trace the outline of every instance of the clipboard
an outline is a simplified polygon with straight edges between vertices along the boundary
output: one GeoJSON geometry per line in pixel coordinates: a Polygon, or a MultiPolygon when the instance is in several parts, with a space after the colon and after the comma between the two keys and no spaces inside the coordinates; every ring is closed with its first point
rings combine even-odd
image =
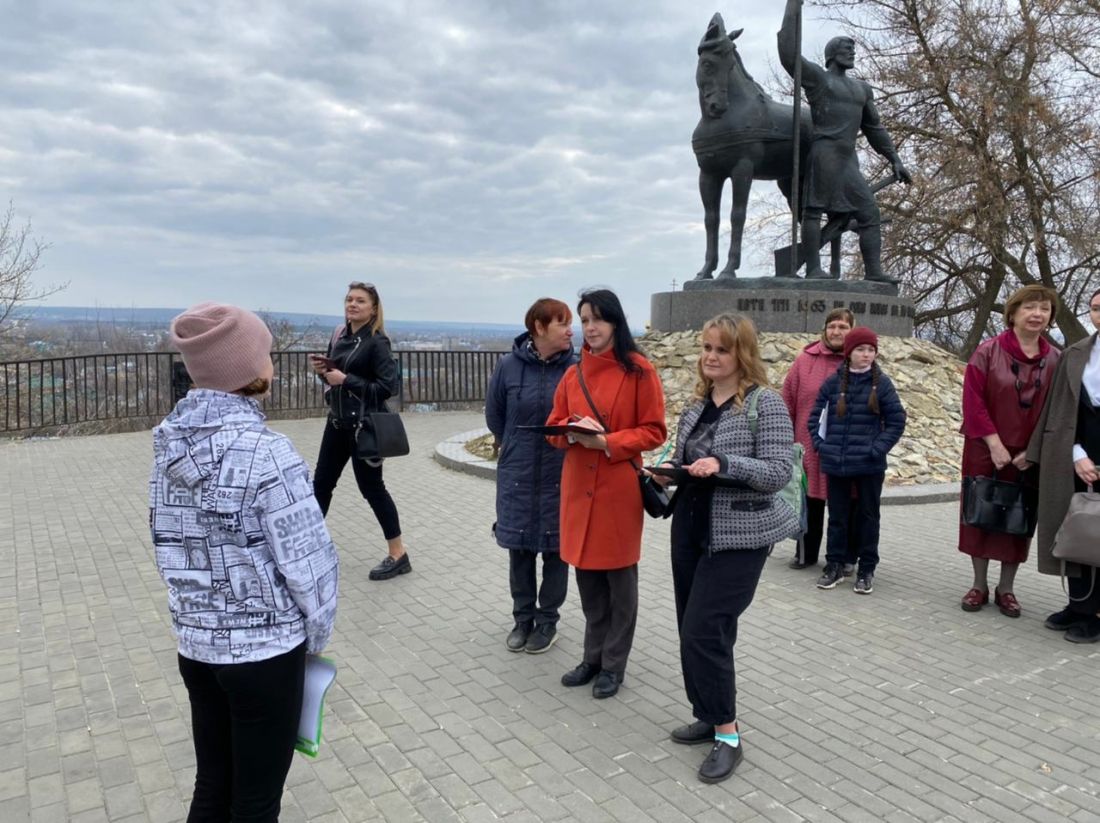
{"type": "Polygon", "coordinates": [[[305,667],[302,704],[295,747],[296,750],[310,757],[316,757],[320,747],[325,696],[336,679],[336,666],[332,660],[318,655],[307,654],[305,658],[305,667]]]}
{"type": "Polygon", "coordinates": [[[743,481],[716,474],[706,478],[701,478],[690,475],[686,468],[675,466],[648,466],[644,467],[653,474],[670,478],[670,485],[697,484],[728,488],[733,488],[745,490],[752,490],[751,486],[743,481]]]}
{"type": "Polygon", "coordinates": [[[561,425],[517,425],[515,430],[529,432],[545,436],[557,436],[569,434],[583,434],[587,435],[600,434],[605,434],[605,432],[573,424],[563,424],[561,425]]]}

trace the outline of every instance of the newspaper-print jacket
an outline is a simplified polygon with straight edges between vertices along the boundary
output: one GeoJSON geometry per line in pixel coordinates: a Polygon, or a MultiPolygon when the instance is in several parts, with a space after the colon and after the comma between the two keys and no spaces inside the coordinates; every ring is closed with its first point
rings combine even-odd
{"type": "Polygon", "coordinates": [[[256,400],[207,389],[193,389],[154,431],[154,463],[149,483],[150,524],[158,569],[168,588],[170,612],[181,656],[215,665],[259,661],[287,652],[305,642],[310,653],[319,652],[329,640],[335,619],[338,579],[338,558],[313,492],[307,466],[287,438],[268,429],[256,400]]]}

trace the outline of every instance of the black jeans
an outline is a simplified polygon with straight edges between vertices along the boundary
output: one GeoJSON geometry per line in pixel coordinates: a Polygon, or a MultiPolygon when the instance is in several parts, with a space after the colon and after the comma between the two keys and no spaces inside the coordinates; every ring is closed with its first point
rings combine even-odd
{"type": "MultiPolygon", "coordinates": [[[[796,558],[808,565],[816,565],[819,559],[820,547],[824,533],[826,501],[822,499],[808,497],[806,501],[807,509],[807,531],[798,542],[796,549],[796,558]]],[[[858,557],[858,550],[859,540],[856,519],[852,518],[849,524],[848,556],[845,562],[851,564],[856,564],[858,557]]]]}
{"type": "Polygon", "coordinates": [[[510,587],[513,600],[513,613],[516,624],[556,625],[559,619],[559,611],[566,598],[568,583],[568,565],[562,561],[558,552],[537,552],[521,550],[509,550],[510,587]],[[538,587],[537,574],[538,559],[541,554],[543,560],[542,573],[542,584],[538,587]]]}
{"type": "Polygon", "coordinates": [[[625,568],[610,570],[576,570],[577,585],[585,620],[584,652],[583,661],[618,674],[624,673],[631,648],[636,625],[638,604],[638,573],[636,564],[625,568]]]}
{"type": "Polygon", "coordinates": [[[350,459],[359,490],[372,509],[386,539],[390,540],[402,536],[397,508],[383,481],[382,465],[372,466],[354,456],[355,444],[355,430],[350,428],[336,428],[331,418],[326,421],[314,476],[314,494],[323,513],[327,514],[335,488],[345,466],[350,459]]]}
{"type": "Polygon", "coordinates": [[[826,561],[843,564],[849,560],[849,528],[854,529],[858,548],[858,574],[873,574],[879,561],[880,505],[884,474],[848,477],[827,477],[827,485],[829,521],[827,536],[826,561]],[[852,498],[853,488],[857,496],[852,498]]]}
{"type": "Polygon", "coordinates": [[[303,692],[305,643],[288,652],[262,661],[220,665],[203,663],[179,656],[179,669],[189,694],[197,768],[194,792],[187,823],[238,823],[278,820],[284,784],[293,756],[303,692]]]}
{"type": "Polygon", "coordinates": [[[737,716],[734,653],[739,618],[752,602],[770,547],[725,550],[709,554],[689,542],[673,541],[671,560],[680,645],[681,664],[686,693],[697,719],[715,725],[733,722],[737,716]]]}

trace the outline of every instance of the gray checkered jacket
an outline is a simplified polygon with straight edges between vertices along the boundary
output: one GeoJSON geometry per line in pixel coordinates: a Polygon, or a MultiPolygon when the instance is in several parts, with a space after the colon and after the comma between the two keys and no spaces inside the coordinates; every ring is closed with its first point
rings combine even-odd
{"type": "MultiPolygon", "coordinates": [[[[715,487],[711,508],[710,542],[712,551],[759,548],[787,538],[798,530],[798,519],[790,508],[777,500],[776,495],[791,479],[792,463],[793,426],[786,406],[779,393],[769,389],[755,389],[762,392],[757,405],[757,434],[754,438],[747,419],[747,403],[740,409],[732,407],[720,416],[712,446],[712,454],[722,465],[721,476],[745,483],[749,488],[715,487]]],[[[674,462],[679,466],[683,463],[685,442],[701,415],[705,403],[698,401],[684,410],[679,424],[674,462]]]]}

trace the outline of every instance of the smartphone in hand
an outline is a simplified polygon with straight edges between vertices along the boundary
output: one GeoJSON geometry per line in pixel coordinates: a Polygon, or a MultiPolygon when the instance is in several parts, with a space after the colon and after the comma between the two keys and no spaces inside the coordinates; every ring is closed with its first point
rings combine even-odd
{"type": "Polygon", "coordinates": [[[312,362],[322,364],[326,370],[331,370],[337,368],[336,362],[332,359],[324,355],[312,354],[308,356],[312,362]]]}

